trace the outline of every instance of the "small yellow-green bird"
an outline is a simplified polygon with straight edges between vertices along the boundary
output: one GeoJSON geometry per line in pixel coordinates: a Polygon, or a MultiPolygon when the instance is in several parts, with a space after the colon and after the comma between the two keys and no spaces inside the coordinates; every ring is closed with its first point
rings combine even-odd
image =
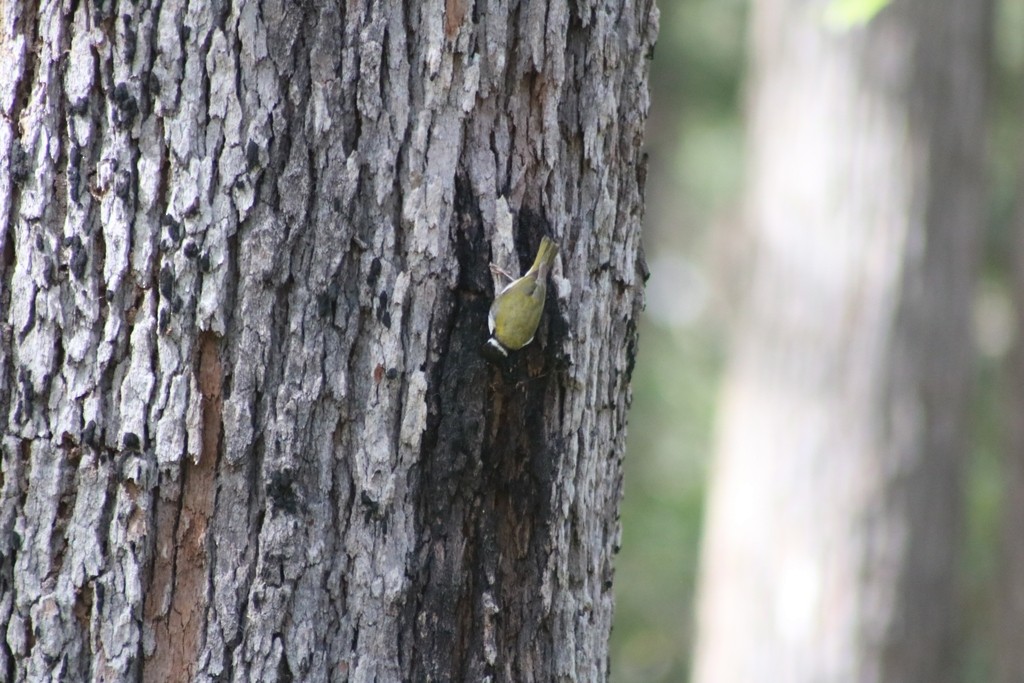
{"type": "MultiPolygon", "coordinates": [[[[533,339],[540,322],[545,301],[547,277],[558,251],[558,244],[545,235],[541,242],[533,265],[523,276],[510,282],[495,298],[489,312],[488,322],[491,337],[486,344],[507,358],[508,351],[516,351],[530,343],[533,339]]],[[[507,273],[492,265],[491,270],[512,279],[507,273]]]]}

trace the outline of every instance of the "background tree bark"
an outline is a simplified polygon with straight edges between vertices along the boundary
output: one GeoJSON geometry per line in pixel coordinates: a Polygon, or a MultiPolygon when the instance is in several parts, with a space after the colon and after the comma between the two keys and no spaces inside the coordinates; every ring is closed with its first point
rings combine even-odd
{"type": "Polygon", "coordinates": [[[658,24],[653,2],[312,3],[42,2],[1,4],[0,83],[0,417],[3,421],[0,520],[0,678],[10,681],[65,680],[599,680],[604,678],[629,384],[645,268],[639,246],[644,170],[639,148],[647,108],[646,67],[658,24]],[[521,269],[546,232],[562,244],[539,337],[502,371],[479,357],[493,291],[487,262],[521,269]]]}
{"type": "Polygon", "coordinates": [[[756,249],[747,304],[741,313],[719,413],[719,431],[702,562],[695,680],[704,683],[759,681],[939,682],[957,680],[958,638],[957,568],[971,367],[970,305],[983,220],[983,121],[991,6],[983,0],[896,0],[867,26],[834,32],[822,21],[822,4],[791,0],[764,0],[754,3],[749,218],[756,249]]]}

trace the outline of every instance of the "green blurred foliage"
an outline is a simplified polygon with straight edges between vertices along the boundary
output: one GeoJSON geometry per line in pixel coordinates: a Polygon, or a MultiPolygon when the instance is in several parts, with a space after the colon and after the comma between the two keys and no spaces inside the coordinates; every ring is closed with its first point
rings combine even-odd
{"type": "Polygon", "coordinates": [[[626,465],[626,491],[622,510],[623,540],[616,571],[616,614],[611,645],[612,681],[619,683],[681,682],[687,680],[693,631],[693,605],[702,509],[718,381],[723,359],[722,311],[711,292],[709,271],[714,249],[712,225],[736,209],[742,170],[741,72],[744,63],[746,2],[742,0],[668,0],[661,3],[661,32],[651,70],[652,108],[647,134],[649,161],[645,247],[652,274],[648,287],[648,309],[641,326],[641,350],[634,376],[626,465]]]}
{"type": "Polygon", "coordinates": [[[1000,513],[1004,490],[1003,461],[1008,455],[1008,425],[1023,417],[1008,413],[1005,396],[1020,389],[1009,385],[1005,362],[1011,344],[1020,342],[1013,338],[1016,315],[1012,291],[1012,258],[1017,252],[1015,246],[1021,227],[1016,222],[1024,209],[1021,173],[1024,163],[1024,3],[1019,0],[996,0],[994,57],[991,78],[989,137],[989,218],[984,255],[975,304],[975,333],[978,356],[973,415],[973,449],[968,470],[966,540],[961,566],[965,606],[964,612],[965,654],[961,680],[965,683],[982,683],[993,679],[994,606],[999,599],[997,581],[1001,526],[1000,513]]]}
{"type": "Polygon", "coordinates": [[[634,377],[635,386],[626,469],[626,495],[622,512],[623,548],[617,562],[617,608],[612,643],[612,680],[622,682],[684,681],[689,665],[693,626],[692,614],[697,555],[716,383],[721,362],[719,347],[702,330],[670,331],[645,320],[641,328],[646,360],[638,363],[634,377]],[[659,359],[679,365],[667,369],[654,365],[659,359]]]}
{"type": "MultiPolygon", "coordinates": [[[[634,376],[626,466],[622,551],[617,560],[616,613],[611,645],[611,680],[615,683],[680,683],[687,680],[694,629],[694,594],[706,476],[713,443],[714,411],[726,347],[725,322],[732,305],[719,251],[737,225],[743,167],[742,79],[746,50],[747,0],[662,0],[660,37],[651,67],[652,108],[647,134],[649,161],[645,247],[652,274],[648,287],[648,309],[641,326],[641,350],[634,376]]],[[[963,558],[965,651],[963,683],[987,682],[992,676],[993,611],[1007,421],[1022,418],[1005,414],[1005,356],[1012,340],[1014,315],[1010,289],[1010,257],[1014,252],[1014,215],[1021,210],[1022,125],[1024,118],[1024,0],[996,0],[996,40],[992,79],[989,222],[975,316],[978,357],[973,426],[974,448],[969,465],[965,552],[963,558]]],[[[833,0],[833,4],[878,10],[886,3],[875,0],[833,0]]]]}
{"type": "Polygon", "coordinates": [[[844,30],[850,29],[867,23],[888,4],[890,0],[831,0],[824,10],[824,20],[827,25],[835,29],[844,30]]]}

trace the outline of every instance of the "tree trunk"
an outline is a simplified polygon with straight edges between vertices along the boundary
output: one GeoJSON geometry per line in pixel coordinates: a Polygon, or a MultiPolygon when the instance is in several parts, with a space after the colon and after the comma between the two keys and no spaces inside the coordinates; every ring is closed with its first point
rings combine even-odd
{"type": "Polygon", "coordinates": [[[738,322],[734,350],[724,387],[702,563],[695,680],[701,683],[753,681],[856,683],[938,683],[957,680],[958,612],[957,569],[971,369],[970,305],[984,212],[983,128],[990,6],[985,0],[911,0],[893,3],[868,25],[835,32],[821,19],[822,4],[796,0],[762,0],[753,7],[750,224],[756,247],[748,299],[738,322]]]}
{"type": "Polygon", "coordinates": [[[651,0],[607,6],[503,2],[333,3],[43,2],[0,4],[0,216],[2,481],[0,494],[0,680],[564,681],[604,679],[612,607],[611,580],[630,377],[645,268],[639,246],[644,170],[639,147],[647,109],[646,64],[658,23],[651,0]],[[538,338],[501,368],[480,357],[493,290],[488,261],[515,271],[528,264],[543,233],[562,245],[538,338]]]}

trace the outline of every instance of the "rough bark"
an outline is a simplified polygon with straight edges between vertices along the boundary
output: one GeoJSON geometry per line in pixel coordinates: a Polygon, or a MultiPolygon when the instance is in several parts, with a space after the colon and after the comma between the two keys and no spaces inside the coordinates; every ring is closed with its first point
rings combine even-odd
{"type": "Polygon", "coordinates": [[[892,3],[868,26],[832,32],[821,19],[821,4],[794,0],[763,0],[754,4],[749,223],[755,246],[748,299],[737,324],[735,346],[723,392],[702,563],[695,680],[704,683],[749,681],[934,683],[956,680],[959,612],[957,578],[972,350],[969,324],[973,276],[984,216],[983,127],[990,6],[983,0],[910,0],[892,3]]]}
{"type": "Polygon", "coordinates": [[[504,680],[599,680],[605,677],[629,384],[645,268],[639,245],[644,169],[639,147],[647,108],[646,65],[658,23],[652,2],[336,2],[44,2],[0,3],[0,321],[0,449],[0,677],[4,680],[504,680]],[[528,262],[543,233],[562,243],[538,339],[502,369],[480,357],[492,289],[488,261],[515,270],[528,262]]]}

